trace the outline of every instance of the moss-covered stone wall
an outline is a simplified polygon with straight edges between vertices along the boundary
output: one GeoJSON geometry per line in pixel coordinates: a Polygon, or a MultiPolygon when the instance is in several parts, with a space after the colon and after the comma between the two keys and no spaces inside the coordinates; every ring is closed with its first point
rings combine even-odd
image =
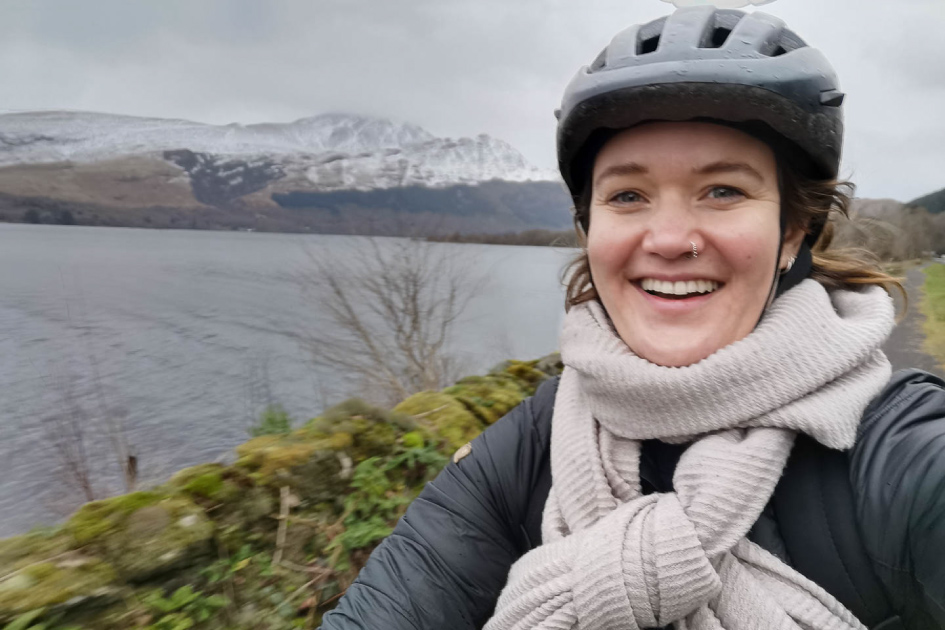
{"type": "Polygon", "coordinates": [[[416,393],[388,412],[352,398],[290,432],[253,438],[236,449],[238,458],[233,465],[203,464],[182,470],[161,486],[84,505],[64,524],[0,541],[0,628],[7,630],[127,629],[184,630],[191,628],[271,629],[314,628],[351,583],[373,549],[391,530],[408,505],[455,451],[534,392],[540,382],[560,372],[560,360],[554,355],[537,361],[507,361],[483,376],[468,377],[441,391],[416,393]]]}

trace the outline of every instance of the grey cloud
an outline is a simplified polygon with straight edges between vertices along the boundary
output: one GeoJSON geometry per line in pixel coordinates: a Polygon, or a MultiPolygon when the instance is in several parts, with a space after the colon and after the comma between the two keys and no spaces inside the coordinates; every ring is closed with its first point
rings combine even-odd
{"type": "MultiPolygon", "coordinates": [[[[455,136],[488,133],[511,142],[539,167],[554,166],[554,109],[566,84],[578,67],[589,62],[621,27],[666,14],[672,7],[658,0],[404,0],[211,0],[97,1],[36,0],[15,2],[0,19],[0,84],[7,88],[6,107],[18,109],[73,108],[192,119],[218,123],[288,120],[327,111],[350,111],[416,122],[437,135],[455,136]]],[[[848,138],[845,167],[856,175],[862,195],[908,198],[945,186],[940,111],[945,110],[945,39],[933,32],[945,19],[945,4],[938,0],[906,0],[893,3],[856,0],[779,0],[760,9],[780,16],[835,63],[848,96],[848,138]]]]}

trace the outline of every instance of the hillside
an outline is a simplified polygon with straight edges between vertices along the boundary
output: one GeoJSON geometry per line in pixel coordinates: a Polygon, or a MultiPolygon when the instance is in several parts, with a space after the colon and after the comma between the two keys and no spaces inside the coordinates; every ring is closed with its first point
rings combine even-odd
{"type": "Polygon", "coordinates": [[[569,200],[554,174],[532,167],[511,145],[486,135],[456,139],[436,137],[416,125],[343,114],[325,114],[288,123],[209,125],[194,122],[79,112],[31,112],[0,115],[0,220],[166,228],[241,229],[335,233],[504,232],[531,229],[561,229],[570,225],[569,200]]]}
{"type": "Polygon", "coordinates": [[[924,208],[933,214],[939,214],[945,212],[945,189],[942,189],[911,201],[907,205],[911,207],[920,207],[924,208]]]}

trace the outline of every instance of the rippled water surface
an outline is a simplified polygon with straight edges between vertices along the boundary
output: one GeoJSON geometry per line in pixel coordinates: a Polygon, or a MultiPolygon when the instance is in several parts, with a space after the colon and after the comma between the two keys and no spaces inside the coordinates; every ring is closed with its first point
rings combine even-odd
{"type": "MultiPolygon", "coordinates": [[[[297,419],[307,419],[341,396],[352,383],[344,374],[317,371],[300,342],[319,311],[318,303],[305,298],[294,275],[310,267],[309,250],[341,259],[364,249],[365,239],[347,237],[13,225],[0,225],[0,537],[60,519],[82,501],[75,489],[64,481],[57,456],[50,446],[48,418],[70,413],[93,419],[104,412],[124,419],[128,441],[138,458],[141,478],[158,482],[183,466],[227,457],[233,447],[247,439],[247,427],[266,390],[297,419]]],[[[546,248],[438,244],[467,265],[471,278],[483,271],[490,279],[477,294],[458,325],[455,352],[470,372],[477,372],[506,357],[534,358],[554,350],[563,310],[559,273],[571,252],[546,248]]],[[[100,494],[122,489],[106,436],[89,427],[86,442],[100,494]]],[[[381,247],[391,247],[390,240],[378,239],[381,247]]]]}

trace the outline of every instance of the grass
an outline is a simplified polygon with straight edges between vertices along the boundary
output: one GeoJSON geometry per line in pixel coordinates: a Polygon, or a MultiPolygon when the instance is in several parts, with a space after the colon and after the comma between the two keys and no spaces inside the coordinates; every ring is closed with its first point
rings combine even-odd
{"type": "Polygon", "coordinates": [[[925,334],[924,350],[945,367],[945,265],[933,263],[924,268],[925,281],[922,287],[919,303],[919,308],[925,316],[924,328],[925,334]]]}

